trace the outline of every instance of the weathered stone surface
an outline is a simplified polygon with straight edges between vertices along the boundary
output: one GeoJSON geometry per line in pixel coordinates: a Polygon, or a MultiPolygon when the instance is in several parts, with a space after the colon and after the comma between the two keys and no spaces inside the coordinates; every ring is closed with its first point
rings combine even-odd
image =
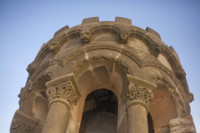
{"type": "Polygon", "coordinates": [[[82,24],[87,24],[94,23],[98,23],[99,21],[99,17],[90,17],[92,18],[87,18],[82,21],[82,24]]]}
{"type": "Polygon", "coordinates": [[[119,35],[119,40],[122,44],[126,44],[128,39],[128,33],[124,32],[121,32],[119,35]]]}
{"type": "Polygon", "coordinates": [[[170,133],[196,133],[196,131],[194,125],[193,120],[191,115],[187,115],[189,116],[186,116],[178,118],[173,119],[169,121],[170,133]]]}
{"type": "Polygon", "coordinates": [[[189,104],[193,99],[193,94],[190,93],[185,76],[185,73],[182,67],[178,56],[173,48],[168,46],[163,43],[158,33],[152,29],[148,27],[144,30],[133,25],[130,19],[120,17],[116,17],[115,22],[109,21],[100,22],[98,17],[84,19],[81,25],[70,28],[66,26],[56,32],[53,38],[42,46],[34,61],[26,68],[29,73],[26,85],[21,90],[19,97],[20,108],[16,113],[13,119],[10,130],[13,133],[85,133],[89,132],[130,133],[170,133],[195,132],[194,124],[190,115],[190,108],[189,104]]]}
{"type": "Polygon", "coordinates": [[[158,33],[154,30],[149,27],[147,27],[146,30],[147,31],[153,34],[159,38],[160,40],[161,38],[159,33],[158,33]]]}
{"type": "Polygon", "coordinates": [[[66,26],[65,26],[59,30],[53,35],[56,36],[65,31],[70,28],[69,27],[67,24],[66,26]]]}
{"type": "Polygon", "coordinates": [[[132,20],[131,20],[127,18],[120,17],[116,17],[115,20],[115,22],[119,23],[132,24],[132,20]]]}

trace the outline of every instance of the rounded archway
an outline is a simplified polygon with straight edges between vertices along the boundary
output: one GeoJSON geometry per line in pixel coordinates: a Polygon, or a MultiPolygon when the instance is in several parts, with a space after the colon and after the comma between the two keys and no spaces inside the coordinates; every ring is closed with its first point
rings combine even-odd
{"type": "Polygon", "coordinates": [[[92,133],[96,132],[103,133],[117,133],[117,124],[118,106],[118,102],[117,98],[113,92],[109,90],[105,89],[98,89],[89,94],[86,99],[85,102],[80,128],[79,133],[92,133]]]}

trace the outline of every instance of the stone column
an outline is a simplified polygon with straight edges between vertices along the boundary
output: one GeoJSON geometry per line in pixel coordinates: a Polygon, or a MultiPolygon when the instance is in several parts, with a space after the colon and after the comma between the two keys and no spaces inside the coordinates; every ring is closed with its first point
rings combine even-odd
{"type": "Polygon", "coordinates": [[[127,122],[128,129],[127,127],[128,133],[148,133],[148,122],[147,118],[148,110],[148,104],[151,100],[153,96],[153,94],[151,90],[142,87],[131,83],[128,88],[126,95],[127,113],[127,122]]]}
{"type": "Polygon", "coordinates": [[[124,98],[124,103],[126,103],[127,119],[127,132],[130,133],[148,133],[148,122],[147,115],[149,111],[148,110],[148,105],[151,101],[153,97],[153,95],[152,90],[156,88],[156,86],[142,79],[140,79],[131,75],[127,75],[129,82],[128,90],[127,88],[122,95],[124,98]]]}
{"type": "Polygon", "coordinates": [[[46,85],[48,88],[46,92],[47,95],[49,100],[49,111],[43,128],[42,133],[64,133],[66,129],[66,124],[70,110],[71,105],[76,103],[78,98],[78,94],[75,88],[76,88],[74,83],[76,82],[73,82],[71,77],[74,77],[72,76],[66,76],[58,79],[47,82],[46,85]]]}

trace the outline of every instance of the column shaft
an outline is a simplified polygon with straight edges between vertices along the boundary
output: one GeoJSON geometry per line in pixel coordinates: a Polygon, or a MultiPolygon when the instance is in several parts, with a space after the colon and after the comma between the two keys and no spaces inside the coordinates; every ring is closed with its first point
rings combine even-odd
{"type": "Polygon", "coordinates": [[[65,103],[59,102],[55,102],[51,104],[46,120],[44,125],[42,133],[63,133],[65,132],[67,117],[68,117],[69,109],[65,103]]]}
{"type": "Polygon", "coordinates": [[[127,131],[128,129],[128,133],[148,133],[148,126],[147,115],[147,111],[145,107],[139,104],[135,105],[133,105],[129,107],[128,106],[127,113],[128,127],[127,131]]]}

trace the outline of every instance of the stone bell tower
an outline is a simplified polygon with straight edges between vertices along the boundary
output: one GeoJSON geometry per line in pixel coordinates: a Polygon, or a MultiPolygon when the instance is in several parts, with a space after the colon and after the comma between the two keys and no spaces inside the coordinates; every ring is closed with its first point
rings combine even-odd
{"type": "Polygon", "coordinates": [[[56,32],[53,38],[43,45],[35,59],[27,68],[29,75],[25,87],[21,89],[19,96],[19,108],[14,115],[10,130],[11,133],[196,133],[190,110],[189,102],[193,101],[193,96],[189,91],[184,71],[182,67],[179,59],[173,47],[169,47],[161,41],[160,35],[155,31],[148,27],[144,30],[132,25],[131,19],[116,17],[115,22],[107,21],[100,22],[98,17],[84,19],[81,25],[70,28],[66,26],[56,32]]]}

